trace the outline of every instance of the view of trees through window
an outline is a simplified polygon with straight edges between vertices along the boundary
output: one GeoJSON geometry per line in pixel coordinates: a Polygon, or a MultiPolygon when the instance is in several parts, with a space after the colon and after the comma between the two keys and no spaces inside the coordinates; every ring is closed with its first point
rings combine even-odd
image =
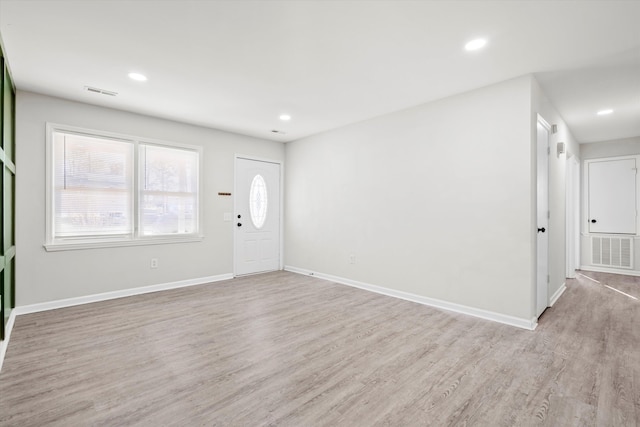
{"type": "Polygon", "coordinates": [[[54,196],[56,237],[132,234],[134,223],[132,216],[133,212],[133,144],[126,142],[106,140],[70,134],[56,134],[54,142],[55,148],[55,187],[54,196]]]}
{"type": "Polygon", "coordinates": [[[53,192],[52,196],[53,228],[53,240],[58,239],[102,237],[123,237],[129,239],[141,236],[192,234],[198,231],[198,184],[199,151],[192,149],[71,133],[55,131],[53,135],[53,192]],[[137,148],[138,160],[135,165],[134,152],[137,148]]]}
{"type": "Polygon", "coordinates": [[[140,145],[140,161],[144,166],[144,185],[141,191],[141,234],[148,235],[174,233],[194,233],[196,228],[197,188],[197,152],[149,145],[140,145]]]}

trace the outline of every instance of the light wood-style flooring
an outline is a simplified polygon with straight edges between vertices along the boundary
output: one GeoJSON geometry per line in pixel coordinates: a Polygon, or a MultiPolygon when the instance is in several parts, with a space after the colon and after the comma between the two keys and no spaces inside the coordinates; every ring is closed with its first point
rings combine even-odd
{"type": "Polygon", "coordinates": [[[637,426],[640,421],[640,278],[584,272],[601,283],[582,277],[567,282],[567,290],[554,307],[545,311],[535,332],[444,311],[297,274],[276,272],[226,281],[21,316],[17,318],[0,378],[0,425],[5,426],[263,426],[424,426],[472,425],[479,426],[637,426]]]}

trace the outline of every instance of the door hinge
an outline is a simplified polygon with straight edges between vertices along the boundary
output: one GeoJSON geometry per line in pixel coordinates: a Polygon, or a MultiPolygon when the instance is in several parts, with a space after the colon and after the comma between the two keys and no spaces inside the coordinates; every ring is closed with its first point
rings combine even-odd
{"type": "Polygon", "coordinates": [[[550,275],[547,275],[547,284],[551,283],[550,282],[550,275]]]}
{"type": "Polygon", "coordinates": [[[547,147],[547,154],[550,155],[550,147],[547,147]]]}
{"type": "Polygon", "coordinates": [[[548,209],[547,214],[547,218],[550,219],[550,212],[548,209]]]}

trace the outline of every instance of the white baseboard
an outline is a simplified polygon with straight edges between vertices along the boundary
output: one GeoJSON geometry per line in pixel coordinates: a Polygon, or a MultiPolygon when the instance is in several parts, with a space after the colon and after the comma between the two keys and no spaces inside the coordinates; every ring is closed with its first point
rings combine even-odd
{"type": "Polygon", "coordinates": [[[16,314],[13,309],[9,316],[8,322],[5,326],[5,339],[2,341],[0,341],[0,372],[2,369],[3,363],[6,353],[12,329],[15,322],[15,318],[16,314]]]}
{"type": "Polygon", "coordinates": [[[231,273],[192,279],[148,286],[128,289],[65,299],[16,307],[13,311],[16,315],[20,315],[50,310],[96,302],[137,295],[165,290],[180,288],[231,279],[235,276],[231,273]]]}
{"type": "Polygon", "coordinates": [[[549,307],[552,307],[557,301],[564,292],[566,289],[566,282],[561,285],[561,286],[552,296],[549,303],[549,307]]]}
{"type": "Polygon", "coordinates": [[[607,273],[624,275],[640,277],[640,271],[635,270],[619,269],[603,267],[593,266],[580,266],[580,270],[607,273]]]}
{"type": "Polygon", "coordinates": [[[311,271],[292,266],[285,266],[284,269],[290,272],[311,276],[341,284],[350,286],[380,294],[410,301],[425,305],[476,317],[501,323],[529,330],[534,330],[537,326],[537,318],[528,319],[520,318],[476,308],[405,292],[379,286],[321,273],[311,271]]]}

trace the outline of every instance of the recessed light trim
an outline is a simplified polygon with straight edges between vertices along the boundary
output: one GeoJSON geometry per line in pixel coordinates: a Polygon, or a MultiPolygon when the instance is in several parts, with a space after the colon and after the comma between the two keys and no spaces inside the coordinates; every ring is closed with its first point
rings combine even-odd
{"type": "Polygon", "coordinates": [[[283,121],[287,121],[291,120],[291,116],[287,114],[281,114],[279,117],[279,119],[283,121]]]}
{"type": "Polygon", "coordinates": [[[608,115],[613,113],[613,109],[604,109],[597,112],[597,115],[601,116],[604,115],[608,115]]]}
{"type": "Polygon", "coordinates": [[[136,81],[147,81],[147,77],[144,75],[139,73],[133,72],[132,72],[128,74],[128,76],[129,78],[136,81]]]}
{"type": "Polygon", "coordinates": [[[465,50],[469,51],[473,51],[478,50],[486,46],[487,42],[487,40],[483,38],[480,38],[472,40],[465,44],[465,50]]]}

